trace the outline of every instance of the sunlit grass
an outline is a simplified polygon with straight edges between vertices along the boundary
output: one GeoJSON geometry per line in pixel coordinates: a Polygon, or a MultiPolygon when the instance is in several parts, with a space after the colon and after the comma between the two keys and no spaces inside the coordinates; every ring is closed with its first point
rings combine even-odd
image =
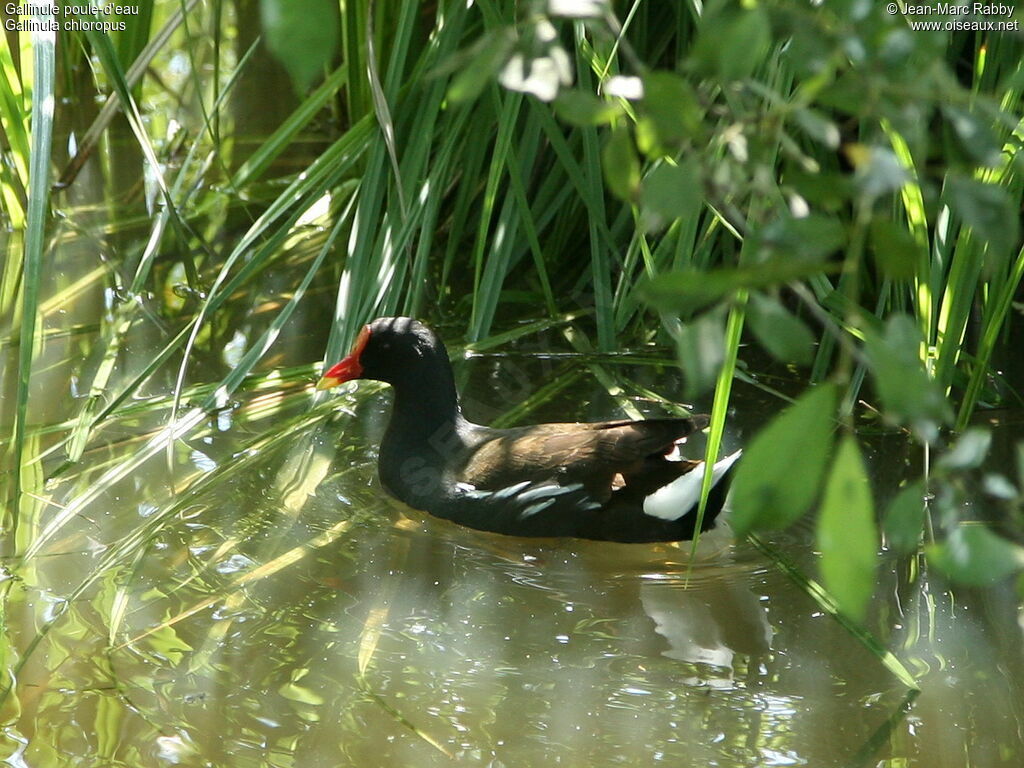
{"type": "Polygon", "coordinates": [[[39,447],[36,440],[26,440],[30,386],[34,358],[38,351],[38,320],[44,253],[46,245],[46,222],[49,212],[50,153],[53,139],[53,125],[55,101],[55,53],[56,41],[54,33],[38,33],[33,36],[33,89],[31,113],[31,152],[29,160],[28,201],[25,226],[25,239],[21,277],[20,328],[13,437],[10,446],[10,469],[13,480],[11,498],[13,505],[7,506],[0,525],[14,532],[14,540],[19,543],[32,540],[33,533],[20,528],[22,501],[32,502],[21,495],[23,490],[35,491],[42,485],[39,473],[25,472],[26,462],[39,447]]]}

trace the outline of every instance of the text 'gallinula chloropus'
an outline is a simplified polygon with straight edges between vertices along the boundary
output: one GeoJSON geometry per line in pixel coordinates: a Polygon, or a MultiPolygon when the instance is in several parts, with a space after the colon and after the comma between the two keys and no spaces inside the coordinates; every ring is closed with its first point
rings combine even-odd
{"type": "MultiPolygon", "coordinates": [[[[349,355],[326,372],[316,387],[326,389],[357,378],[384,381],[394,388],[393,411],[379,451],[379,477],[387,492],[410,506],[473,528],[518,536],[567,536],[624,542],[678,541],[694,538],[703,462],[678,459],[678,444],[708,422],[706,416],[585,423],[555,423],[500,429],[473,424],[463,417],[447,350],[433,331],[413,318],[380,318],[362,328],[349,355]]],[[[702,523],[702,531],[712,527],[723,506],[736,453],[714,464],[714,483],[702,523]]]]}

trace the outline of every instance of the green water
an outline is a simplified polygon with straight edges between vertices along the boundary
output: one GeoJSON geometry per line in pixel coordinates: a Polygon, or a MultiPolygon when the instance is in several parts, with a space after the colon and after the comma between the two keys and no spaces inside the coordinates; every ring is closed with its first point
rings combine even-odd
{"type": "MultiPolygon", "coordinates": [[[[753,547],[717,535],[705,540],[691,568],[688,546],[624,545],[566,540],[523,540],[472,531],[409,510],[384,496],[375,479],[375,447],[386,420],[388,394],[369,385],[316,405],[309,378],[252,392],[117,480],[108,474],[156,433],[164,408],[112,425],[83,461],[46,485],[36,534],[86,492],[95,494],[28,560],[4,560],[7,680],[14,684],[0,708],[3,753],[9,765],[382,766],[471,764],[488,765],[860,766],[1008,766],[1021,764],[1020,629],[1013,590],[950,591],[906,560],[886,559],[868,626],[919,679],[917,698],[795,583],[753,547]]],[[[479,417],[574,367],[584,367],[577,384],[536,408],[536,418],[615,416],[616,404],[590,377],[583,358],[522,355],[472,358],[457,365],[479,417]]],[[[735,445],[768,414],[769,400],[752,388],[739,389],[728,441],[735,445]]],[[[678,390],[677,373],[654,366],[608,365],[613,375],[673,396],[678,390]]],[[[813,575],[815,567],[809,528],[801,525],[768,543],[813,575]]],[[[641,411],[658,413],[657,405],[634,399],[641,411]]],[[[880,472],[888,459],[881,448],[873,459],[880,472]]]]}

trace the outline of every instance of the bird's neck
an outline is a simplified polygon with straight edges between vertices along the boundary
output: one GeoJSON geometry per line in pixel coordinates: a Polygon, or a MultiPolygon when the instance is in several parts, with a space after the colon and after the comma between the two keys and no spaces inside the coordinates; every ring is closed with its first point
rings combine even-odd
{"type": "Polygon", "coordinates": [[[463,460],[470,426],[462,415],[453,378],[449,369],[441,376],[435,370],[432,377],[419,380],[413,376],[394,386],[394,399],[389,423],[380,447],[379,468],[381,481],[392,494],[414,507],[423,509],[426,501],[435,496],[451,482],[449,471],[463,460]]]}
{"type": "Polygon", "coordinates": [[[415,381],[408,381],[394,387],[394,400],[389,429],[396,428],[409,438],[428,439],[435,431],[444,429],[463,420],[459,401],[454,382],[449,375],[448,379],[439,382],[415,381]]]}
{"type": "Polygon", "coordinates": [[[387,447],[421,455],[437,454],[443,455],[462,447],[460,441],[467,423],[462,414],[451,366],[446,364],[411,371],[409,375],[393,385],[394,397],[391,416],[385,438],[387,447]]]}

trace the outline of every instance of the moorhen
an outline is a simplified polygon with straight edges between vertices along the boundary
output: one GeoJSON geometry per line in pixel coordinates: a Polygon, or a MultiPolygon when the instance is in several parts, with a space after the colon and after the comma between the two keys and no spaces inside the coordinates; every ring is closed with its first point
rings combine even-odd
{"type": "MultiPolygon", "coordinates": [[[[380,318],[362,328],[349,355],[325,372],[316,387],[323,390],[357,378],[387,382],[395,390],[392,414],[380,447],[378,463],[379,476],[385,491],[410,506],[473,528],[518,536],[573,537],[624,542],[680,541],[694,538],[703,462],[678,458],[678,443],[707,424],[707,416],[581,423],[556,423],[498,429],[473,424],[463,417],[447,350],[432,330],[412,318],[380,318]]],[[[700,530],[709,530],[722,509],[736,453],[714,464],[714,480],[700,530]]]]}

